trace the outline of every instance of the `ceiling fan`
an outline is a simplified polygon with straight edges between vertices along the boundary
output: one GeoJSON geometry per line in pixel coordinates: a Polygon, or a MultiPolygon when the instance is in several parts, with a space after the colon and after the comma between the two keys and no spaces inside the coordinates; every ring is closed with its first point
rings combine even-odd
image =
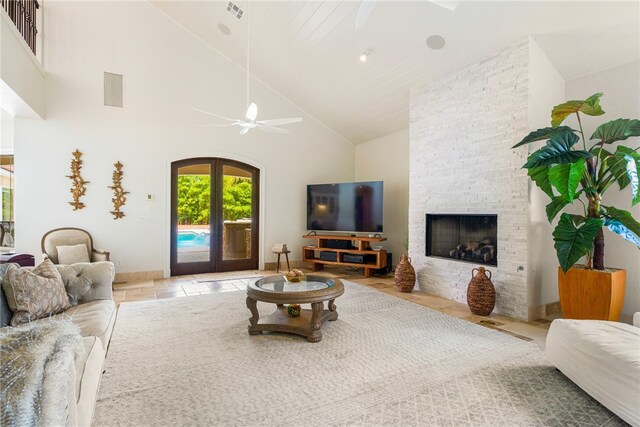
{"type": "Polygon", "coordinates": [[[290,133],[288,130],[280,128],[279,126],[301,122],[303,121],[302,117],[261,120],[257,120],[258,108],[254,102],[249,102],[250,56],[250,44],[249,5],[247,1],[247,8],[244,14],[247,18],[247,55],[246,78],[247,109],[244,118],[240,119],[233,119],[207,111],[196,108],[193,110],[221,119],[225,120],[229,123],[215,124],[204,124],[198,126],[205,127],[223,127],[236,126],[240,128],[240,135],[245,135],[252,129],[257,128],[262,131],[271,133],[286,134],[290,133]]]}
{"type": "MultiPolygon", "coordinates": [[[[376,5],[376,0],[362,0],[362,1],[358,9],[355,24],[355,29],[358,30],[364,27],[371,13],[376,5]]],[[[453,0],[427,0],[429,2],[447,9],[453,12],[458,7],[461,1],[453,0]]]]}
{"type": "Polygon", "coordinates": [[[213,116],[227,121],[230,123],[218,124],[204,124],[198,126],[207,127],[220,127],[237,126],[241,128],[240,135],[244,135],[254,128],[258,128],[262,131],[272,133],[287,134],[291,133],[288,130],[277,127],[278,126],[301,122],[303,119],[299,117],[295,118],[272,119],[264,120],[257,120],[257,113],[258,109],[256,104],[251,102],[248,107],[244,119],[233,119],[213,113],[195,108],[194,109],[195,111],[213,116]]]}

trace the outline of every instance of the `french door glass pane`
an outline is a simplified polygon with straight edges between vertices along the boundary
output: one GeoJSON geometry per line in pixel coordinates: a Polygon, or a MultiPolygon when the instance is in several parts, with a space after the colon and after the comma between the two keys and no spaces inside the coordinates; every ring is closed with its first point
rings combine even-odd
{"type": "Polygon", "coordinates": [[[177,185],[177,263],[210,262],[210,232],[211,228],[210,219],[211,208],[210,203],[211,197],[211,166],[207,164],[197,164],[178,168],[177,185]]]}
{"type": "Polygon", "coordinates": [[[252,214],[252,173],[236,166],[224,165],[223,170],[222,196],[223,230],[223,260],[251,259],[251,236],[252,214]]]}

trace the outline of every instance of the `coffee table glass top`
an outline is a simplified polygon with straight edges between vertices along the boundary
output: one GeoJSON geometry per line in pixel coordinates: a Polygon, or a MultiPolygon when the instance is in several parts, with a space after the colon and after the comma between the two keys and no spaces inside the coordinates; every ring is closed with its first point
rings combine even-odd
{"type": "Polygon", "coordinates": [[[282,276],[272,276],[257,280],[255,286],[265,291],[278,292],[304,292],[331,288],[336,284],[335,280],[325,277],[319,276],[307,275],[304,280],[297,282],[289,282],[282,276]]]}

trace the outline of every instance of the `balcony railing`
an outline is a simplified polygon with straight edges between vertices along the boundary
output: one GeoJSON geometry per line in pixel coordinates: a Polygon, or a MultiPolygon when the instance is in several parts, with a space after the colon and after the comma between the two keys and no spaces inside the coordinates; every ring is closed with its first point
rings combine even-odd
{"type": "Polygon", "coordinates": [[[37,0],[0,0],[1,5],[7,12],[9,16],[14,23],[28,45],[34,54],[36,53],[36,37],[38,32],[37,29],[36,20],[37,10],[40,6],[37,0]]]}

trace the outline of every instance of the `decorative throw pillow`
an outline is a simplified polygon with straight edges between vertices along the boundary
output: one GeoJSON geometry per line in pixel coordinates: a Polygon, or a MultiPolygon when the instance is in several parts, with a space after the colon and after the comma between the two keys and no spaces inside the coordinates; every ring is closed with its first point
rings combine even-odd
{"type": "Polygon", "coordinates": [[[21,268],[15,265],[9,266],[3,279],[2,285],[9,307],[13,313],[10,325],[14,326],[59,313],[71,306],[66,290],[59,272],[50,260],[46,260],[41,264],[33,269],[21,268]]]}
{"type": "Polygon", "coordinates": [[[83,262],[90,262],[90,260],[86,244],[76,244],[78,245],[64,246],[57,246],[56,248],[58,255],[58,264],[63,264],[68,265],[83,262]]]}

